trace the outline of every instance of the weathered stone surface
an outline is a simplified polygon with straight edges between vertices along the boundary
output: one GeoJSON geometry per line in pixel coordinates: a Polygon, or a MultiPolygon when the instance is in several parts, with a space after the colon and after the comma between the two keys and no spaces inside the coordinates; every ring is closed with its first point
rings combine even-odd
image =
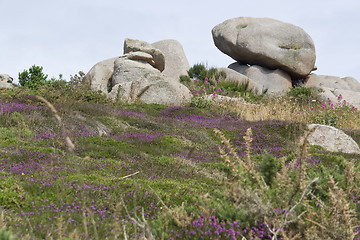
{"type": "Polygon", "coordinates": [[[165,68],[165,57],[163,53],[158,49],[154,47],[150,44],[146,42],[127,38],[124,42],[124,54],[132,52],[138,52],[138,51],[150,54],[153,58],[154,62],[154,67],[160,71],[161,73],[165,68]]]}
{"type": "Polygon", "coordinates": [[[149,53],[139,52],[129,52],[131,53],[124,54],[123,57],[125,57],[130,60],[139,61],[145,62],[150,64],[152,66],[156,65],[153,59],[152,55],[148,54],[149,53]]]}
{"type": "Polygon", "coordinates": [[[316,130],[309,135],[308,140],[311,145],[318,145],[331,152],[340,152],[352,154],[360,154],[360,149],[356,142],[349,136],[342,131],[334,127],[324,125],[316,124],[311,124],[307,126],[310,129],[316,128],[314,129],[316,130]]]}
{"type": "Polygon", "coordinates": [[[308,87],[313,87],[316,89],[320,89],[324,90],[319,93],[320,98],[324,101],[330,101],[334,104],[343,104],[345,99],[346,103],[360,109],[360,83],[355,79],[351,77],[347,77],[343,78],[333,76],[319,75],[312,74],[306,79],[305,86],[308,87]]]}
{"type": "Polygon", "coordinates": [[[322,87],[337,89],[356,91],[360,92],[360,82],[359,82],[354,78],[350,77],[346,77],[342,78],[334,76],[320,75],[312,74],[307,77],[305,81],[305,85],[308,87],[313,87],[324,88],[322,87]]]}
{"type": "Polygon", "coordinates": [[[179,82],[177,79],[174,79],[162,73],[147,62],[142,60],[138,61],[130,60],[128,55],[126,54],[115,60],[114,67],[114,72],[112,78],[112,90],[109,92],[108,97],[114,99],[119,99],[119,100],[131,103],[138,101],[146,103],[155,103],[169,105],[185,105],[189,104],[191,99],[190,94],[190,90],[179,82]]]}
{"type": "Polygon", "coordinates": [[[291,78],[288,74],[283,71],[279,69],[274,70],[270,70],[260,66],[254,65],[252,66],[244,65],[237,63],[229,64],[228,68],[232,69],[239,73],[244,75],[249,78],[253,83],[259,85],[258,92],[261,93],[267,90],[267,94],[276,95],[284,95],[292,86],[291,78]]]}
{"type": "Polygon", "coordinates": [[[235,84],[239,85],[243,84],[248,83],[250,89],[254,89],[256,92],[261,93],[263,87],[248,77],[232,69],[228,68],[218,68],[216,69],[220,72],[221,71],[225,73],[226,74],[226,78],[221,81],[236,83],[235,84]]]}
{"type": "Polygon", "coordinates": [[[114,63],[118,58],[117,57],[113,58],[112,58],[99,62],[92,67],[85,77],[86,81],[90,86],[90,89],[94,91],[98,91],[99,90],[103,92],[103,93],[107,93],[111,87],[111,81],[114,70],[114,63]]]}
{"type": "Polygon", "coordinates": [[[189,89],[175,80],[163,74],[159,73],[160,74],[151,74],[145,77],[140,78],[136,80],[115,85],[109,95],[110,98],[116,99],[116,98],[129,103],[133,103],[139,101],[150,104],[151,103],[161,104],[173,106],[189,105],[191,98],[189,89]]]}
{"type": "Polygon", "coordinates": [[[306,77],[312,71],[314,67],[316,57],[314,44],[311,38],[302,28],[270,18],[260,18],[240,17],[228,20],[216,26],[212,29],[212,33],[215,45],[219,50],[228,55],[237,61],[247,64],[263,66],[270,69],[281,69],[290,74],[294,79],[306,77]]]}
{"type": "Polygon", "coordinates": [[[13,80],[13,78],[7,74],[0,74],[0,88],[13,88],[14,86],[14,84],[12,84],[13,80]]]}
{"type": "Polygon", "coordinates": [[[131,82],[140,79],[140,78],[144,78],[151,74],[160,74],[160,71],[151,66],[149,63],[141,61],[135,61],[128,59],[125,54],[124,56],[117,58],[114,63],[114,72],[112,78],[112,86],[113,86],[127,82],[131,82]]]}
{"type": "Polygon", "coordinates": [[[177,40],[167,39],[169,40],[164,40],[153,43],[151,45],[160,50],[165,56],[165,68],[163,72],[161,72],[165,74],[178,80],[181,75],[187,75],[187,72],[190,68],[190,66],[182,46],[177,40]]]}

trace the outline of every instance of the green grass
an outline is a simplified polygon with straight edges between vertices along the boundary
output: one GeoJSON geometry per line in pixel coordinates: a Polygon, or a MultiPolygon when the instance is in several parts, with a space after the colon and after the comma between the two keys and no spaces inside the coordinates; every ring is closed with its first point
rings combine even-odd
{"type": "MultiPolygon", "coordinates": [[[[329,224],[325,239],[340,235],[345,236],[346,226],[355,225],[360,221],[359,204],[351,199],[360,195],[360,164],[357,155],[328,152],[318,146],[308,147],[306,155],[302,155],[300,137],[305,133],[305,124],[294,119],[290,121],[269,120],[259,121],[244,121],[231,111],[225,112],[216,108],[172,107],[155,104],[126,104],[104,100],[101,95],[73,88],[63,83],[55,84],[35,91],[21,88],[13,90],[1,90],[1,105],[17,111],[0,114],[0,208],[5,222],[0,221],[0,228],[15,234],[20,239],[83,239],[86,233],[90,239],[125,239],[123,225],[130,239],[139,239],[143,232],[139,225],[130,223],[132,217],[140,216],[143,208],[145,217],[156,239],[175,237],[177,233],[180,239],[199,239],[207,231],[215,232],[214,223],[208,217],[224,223],[227,228],[242,232],[247,228],[257,227],[270,234],[265,225],[256,225],[267,221],[276,226],[283,216],[273,210],[293,206],[300,198],[306,184],[313,179],[320,178],[310,186],[315,198],[307,196],[291,215],[298,216],[306,210],[303,220],[285,226],[285,234],[297,233],[303,238],[309,232],[316,234],[322,231],[321,227],[312,229],[310,220],[321,225],[326,221],[338,224],[339,228],[334,228],[329,224]],[[51,99],[61,118],[65,131],[43,104],[29,95],[36,93],[51,99]],[[350,210],[354,212],[353,222],[345,221],[345,215],[337,214],[335,210],[341,208],[331,201],[331,194],[335,194],[339,200],[347,202],[350,210]],[[244,138],[247,128],[252,128],[252,141],[250,145],[250,166],[246,154],[248,150],[244,138]],[[64,138],[66,133],[76,146],[74,152],[67,152],[64,138]],[[219,129],[232,146],[233,150],[229,149],[224,141],[214,133],[213,128],[219,129]],[[331,175],[341,190],[330,194],[332,186],[329,180],[331,175]],[[110,131],[100,136],[97,127],[100,122],[110,131]],[[305,174],[297,166],[300,156],[305,174]],[[256,180],[257,176],[263,178],[267,188],[256,180]],[[200,226],[193,224],[201,218],[204,224],[200,226]],[[316,207],[319,202],[327,206],[323,208],[316,207]],[[223,160],[227,157],[236,167],[223,160]],[[237,160],[248,163],[243,165],[237,160]]],[[[360,145],[360,131],[349,128],[345,130],[360,145]]],[[[248,231],[245,238],[258,237],[260,233],[248,231]]],[[[236,88],[228,91],[243,92],[248,90],[236,88]]],[[[296,92],[295,96],[303,96],[303,91],[296,92]]],[[[350,112],[344,110],[342,118],[350,112]]],[[[219,239],[226,239],[224,234],[219,239]]]]}

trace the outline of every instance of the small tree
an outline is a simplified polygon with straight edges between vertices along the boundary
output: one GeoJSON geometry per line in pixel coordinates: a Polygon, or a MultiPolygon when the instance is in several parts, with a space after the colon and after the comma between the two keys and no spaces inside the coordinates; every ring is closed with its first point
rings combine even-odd
{"type": "Polygon", "coordinates": [[[19,82],[21,86],[27,87],[31,89],[37,89],[38,87],[43,85],[46,84],[48,75],[46,75],[41,71],[43,71],[43,67],[42,67],[34,65],[27,71],[27,70],[22,71],[24,72],[19,73],[19,82]]]}

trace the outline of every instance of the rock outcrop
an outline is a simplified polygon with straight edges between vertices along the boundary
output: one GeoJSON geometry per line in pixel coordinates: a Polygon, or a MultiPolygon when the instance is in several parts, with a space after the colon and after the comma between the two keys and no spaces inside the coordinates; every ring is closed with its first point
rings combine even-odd
{"type": "Polygon", "coordinates": [[[311,38],[302,28],[270,18],[260,18],[241,17],[228,20],[216,26],[212,30],[213,39],[217,48],[237,61],[244,64],[257,65],[271,69],[281,69],[291,75],[294,79],[305,78],[314,68],[316,56],[314,43],[311,38]]]}
{"type": "Polygon", "coordinates": [[[348,105],[349,104],[352,105],[360,109],[360,83],[355,79],[351,77],[347,77],[343,78],[333,76],[319,75],[311,74],[305,81],[305,87],[312,87],[316,89],[323,90],[318,93],[324,102],[329,100],[335,104],[339,102],[340,100],[342,104],[344,99],[348,105]]]}
{"type": "Polygon", "coordinates": [[[153,58],[154,63],[153,67],[157,69],[161,72],[165,69],[165,57],[163,53],[161,51],[150,44],[144,41],[136,40],[127,38],[124,42],[124,54],[132,52],[141,52],[150,54],[153,58]]]}
{"type": "Polygon", "coordinates": [[[185,105],[189,104],[191,99],[189,89],[180,83],[178,78],[174,78],[160,72],[165,69],[165,55],[158,49],[146,42],[130,39],[126,39],[124,45],[124,55],[115,58],[111,58],[98,63],[93,67],[85,77],[92,90],[99,90],[106,94],[109,98],[116,99],[131,103],[139,101],[146,103],[155,103],[169,105],[185,105]]]}
{"type": "Polygon", "coordinates": [[[291,77],[285,72],[279,69],[273,70],[267,69],[263,67],[255,65],[251,66],[239,64],[240,63],[236,62],[228,66],[228,68],[232,69],[249,78],[249,81],[253,83],[253,85],[257,84],[257,92],[260,93],[266,92],[271,95],[284,95],[292,86],[291,77]]]}
{"type": "Polygon", "coordinates": [[[168,39],[170,40],[164,40],[153,43],[151,45],[160,50],[165,56],[165,68],[163,72],[161,73],[163,73],[178,80],[181,75],[187,75],[187,72],[190,68],[190,66],[184,51],[183,48],[180,43],[176,40],[168,39]]]}
{"type": "Polygon", "coordinates": [[[322,147],[326,150],[332,152],[340,152],[352,154],[360,154],[360,149],[357,143],[349,136],[342,131],[334,127],[329,126],[325,125],[315,124],[311,124],[307,126],[310,130],[314,128],[316,129],[309,135],[308,140],[310,145],[318,145],[322,147]]]}
{"type": "Polygon", "coordinates": [[[104,60],[95,64],[85,76],[84,78],[87,84],[89,84],[91,90],[95,91],[99,91],[99,90],[104,93],[108,93],[112,86],[111,81],[112,76],[114,71],[114,63],[117,58],[118,57],[114,57],[106,60],[104,60]]]}
{"type": "Polygon", "coordinates": [[[12,84],[13,80],[13,78],[7,74],[0,74],[0,88],[13,88],[14,86],[14,84],[12,84]]]}

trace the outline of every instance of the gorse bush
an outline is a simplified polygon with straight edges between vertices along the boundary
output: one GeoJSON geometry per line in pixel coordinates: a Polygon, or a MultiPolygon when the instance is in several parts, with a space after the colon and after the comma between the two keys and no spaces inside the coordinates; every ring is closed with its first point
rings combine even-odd
{"type": "Polygon", "coordinates": [[[42,67],[34,65],[27,71],[27,70],[22,71],[24,72],[19,73],[19,82],[21,86],[27,87],[31,89],[36,89],[41,86],[45,85],[47,83],[47,79],[48,75],[44,74],[43,71],[43,67],[42,67]]]}

